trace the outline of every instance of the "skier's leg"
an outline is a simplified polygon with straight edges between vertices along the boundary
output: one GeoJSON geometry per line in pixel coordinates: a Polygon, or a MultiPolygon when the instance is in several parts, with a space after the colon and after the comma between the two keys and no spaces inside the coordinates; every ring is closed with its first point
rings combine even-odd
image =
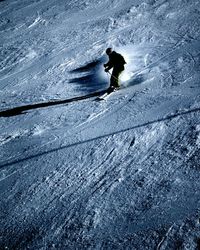
{"type": "Polygon", "coordinates": [[[123,71],[119,70],[121,71],[117,70],[114,69],[111,76],[110,83],[110,87],[117,88],[120,86],[119,83],[119,77],[122,72],[123,71]]]}

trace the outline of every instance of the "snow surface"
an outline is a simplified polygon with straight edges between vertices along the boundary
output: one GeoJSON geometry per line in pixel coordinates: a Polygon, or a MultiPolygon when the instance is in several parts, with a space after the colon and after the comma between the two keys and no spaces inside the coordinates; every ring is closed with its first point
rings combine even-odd
{"type": "Polygon", "coordinates": [[[200,79],[200,0],[143,0],[72,0],[5,0],[0,2],[0,132],[1,157],[0,165],[0,249],[174,249],[200,249],[200,79]],[[98,102],[92,97],[81,100],[77,98],[105,89],[108,85],[108,79],[101,66],[107,61],[105,49],[111,46],[123,55],[128,63],[122,79],[122,89],[114,93],[105,101],[98,102]],[[59,104],[63,99],[65,103],[59,104]]]}

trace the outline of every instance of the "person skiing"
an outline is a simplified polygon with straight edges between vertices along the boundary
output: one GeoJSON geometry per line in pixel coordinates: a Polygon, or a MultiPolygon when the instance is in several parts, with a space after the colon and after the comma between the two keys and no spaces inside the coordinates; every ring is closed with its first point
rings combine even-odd
{"type": "Polygon", "coordinates": [[[112,48],[107,48],[106,51],[107,56],[108,54],[109,60],[105,65],[104,63],[105,71],[105,72],[109,72],[110,69],[113,68],[112,74],[110,80],[110,89],[120,88],[119,87],[119,78],[120,74],[124,71],[124,66],[126,63],[124,57],[120,54],[112,50],[112,48]]]}

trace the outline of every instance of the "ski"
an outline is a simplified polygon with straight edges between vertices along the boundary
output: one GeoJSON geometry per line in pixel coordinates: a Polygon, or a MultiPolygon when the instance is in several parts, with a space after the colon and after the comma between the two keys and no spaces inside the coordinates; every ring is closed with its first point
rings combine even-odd
{"type": "Polygon", "coordinates": [[[107,92],[102,95],[98,97],[97,96],[97,100],[105,100],[105,99],[109,94],[107,92]]]}
{"type": "Polygon", "coordinates": [[[102,95],[98,97],[97,96],[97,100],[101,101],[102,100],[106,100],[110,95],[120,89],[118,88],[108,88],[106,92],[102,95]]]}

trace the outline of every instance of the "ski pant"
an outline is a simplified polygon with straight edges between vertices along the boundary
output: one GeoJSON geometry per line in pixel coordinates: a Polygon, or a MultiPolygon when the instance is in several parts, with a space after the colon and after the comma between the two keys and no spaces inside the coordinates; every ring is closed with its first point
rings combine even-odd
{"type": "Polygon", "coordinates": [[[120,86],[119,83],[119,77],[122,72],[123,72],[124,68],[113,68],[112,74],[110,80],[110,87],[114,87],[116,88],[120,86]]]}

